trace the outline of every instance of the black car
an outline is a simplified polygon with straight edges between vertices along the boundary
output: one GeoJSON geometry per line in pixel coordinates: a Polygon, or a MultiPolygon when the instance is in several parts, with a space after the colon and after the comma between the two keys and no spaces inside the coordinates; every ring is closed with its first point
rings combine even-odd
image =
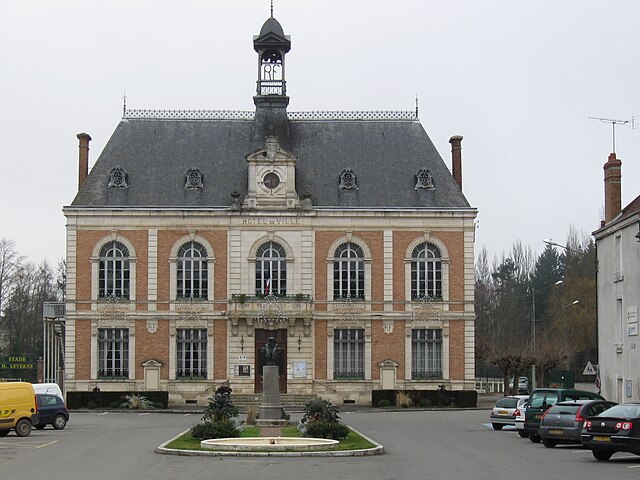
{"type": "Polygon", "coordinates": [[[601,400],[578,400],[574,401],[567,401],[558,403],[551,407],[544,413],[540,423],[539,432],[544,446],[551,448],[559,444],[581,443],[581,435],[584,422],[587,417],[598,415],[616,404],[617,403],[601,400]]]}
{"type": "Polygon", "coordinates": [[[640,455],[640,403],[627,403],[614,406],[596,416],[587,418],[584,424],[581,436],[582,445],[592,450],[593,455],[596,459],[606,461],[616,452],[621,451],[640,455]]]}
{"type": "Polygon", "coordinates": [[[43,429],[50,423],[56,430],[64,429],[69,419],[69,413],[62,398],[58,397],[57,395],[45,394],[36,394],[38,405],[39,423],[34,426],[38,429],[43,429]]]}

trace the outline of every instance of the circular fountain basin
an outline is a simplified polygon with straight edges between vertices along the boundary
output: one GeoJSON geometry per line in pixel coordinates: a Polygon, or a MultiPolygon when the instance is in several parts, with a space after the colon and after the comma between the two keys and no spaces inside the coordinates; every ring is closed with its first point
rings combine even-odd
{"type": "Polygon", "coordinates": [[[295,437],[249,437],[245,438],[223,438],[203,440],[201,443],[201,448],[205,449],[225,451],[298,451],[325,450],[336,446],[340,443],[336,440],[319,438],[295,437]]]}

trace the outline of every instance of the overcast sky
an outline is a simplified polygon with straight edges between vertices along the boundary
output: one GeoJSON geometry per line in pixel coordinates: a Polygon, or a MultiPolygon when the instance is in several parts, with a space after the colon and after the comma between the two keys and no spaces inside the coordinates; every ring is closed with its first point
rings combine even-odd
{"type": "MultiPolygon", "coordinates": [[[[537,1],[491,0],[275,0],[275,15],[293,42],[287,58],[287,89],[291,99],[289,111],[330,110],[413,110],[418,95],[420,120],[445,161],[450,167],[450,135],[463,134],[463,190],[471,205],[479,209],[476,252],[485,245],[491,257],[507,251],[518,238],[539,254],[547,237],[563,244],[571,224],[587,234],[597,228],[603,213],[603,165],[612,149],[612,127],[587,117],[627,120],[640,115],[640,0],[541,0],[537,1]]],[[[71,203],[77,190],[79,131],[91,134],[90,168],[121,119],[124,91],[130,109],[252,109],[258,61],[251,41],[269,15],[269,0],[100,0],[2,0],[0,7],[0,155],[2,166],[0,236],[14,240],[18,251],[36,264],[45,259],[55,265],[65,254],[65,220],[61,208],[71,203]]],[[[628,124],[616,127],[616,153],[623,163],[623,207],[640,194],[640,117],[635,131],[628,124]]]]}

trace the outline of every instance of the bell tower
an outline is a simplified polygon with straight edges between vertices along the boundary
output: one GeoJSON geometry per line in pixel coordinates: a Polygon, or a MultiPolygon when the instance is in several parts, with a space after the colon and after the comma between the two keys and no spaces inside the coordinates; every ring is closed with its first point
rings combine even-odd
{"type": "Polygon", "coordinates": [[[259,35],[255,36],[253,40],[255,50],[258,54],[258,64],[257,97],[268,96],[275,96],[287,98],[286,93],[285,66],[285,57],[291,46],[290,36],[285,35],[282,27],[272,14],[263,25],[259,35]]]}
{"type": "Polygon", "coordinates": [[[290,148],[290,135],[286,109],[289,102],[289,98],[286,93],[285,58],[291,47],[290,36],[284,34],[283,28],[273,16],[273,10],[271,17],[266,20],[261,29],[259,35],[253,37],[254,50],[258,53],[258,74],[256,94],[253,98],[256,108],[253,144],[255,149],[264,145],[267,137],[276,137],[280,146],[286,149],[290,148]]]}

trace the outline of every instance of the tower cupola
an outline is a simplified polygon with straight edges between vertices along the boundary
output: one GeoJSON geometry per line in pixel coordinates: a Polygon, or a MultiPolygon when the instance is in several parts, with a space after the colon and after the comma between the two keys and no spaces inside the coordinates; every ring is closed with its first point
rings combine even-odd
{"type": "Polygon", "coordinates": [[[275,95],[280,96],[286,96],[285,63],[285,56],[291,47],[291,43],[290,36],[284,34],[283,28],[272,15],[263,25],[259,35],[255,36],[253,40],[255,50],[258,54],[258,67],[257,94],[259,96],[275,95]]]}

